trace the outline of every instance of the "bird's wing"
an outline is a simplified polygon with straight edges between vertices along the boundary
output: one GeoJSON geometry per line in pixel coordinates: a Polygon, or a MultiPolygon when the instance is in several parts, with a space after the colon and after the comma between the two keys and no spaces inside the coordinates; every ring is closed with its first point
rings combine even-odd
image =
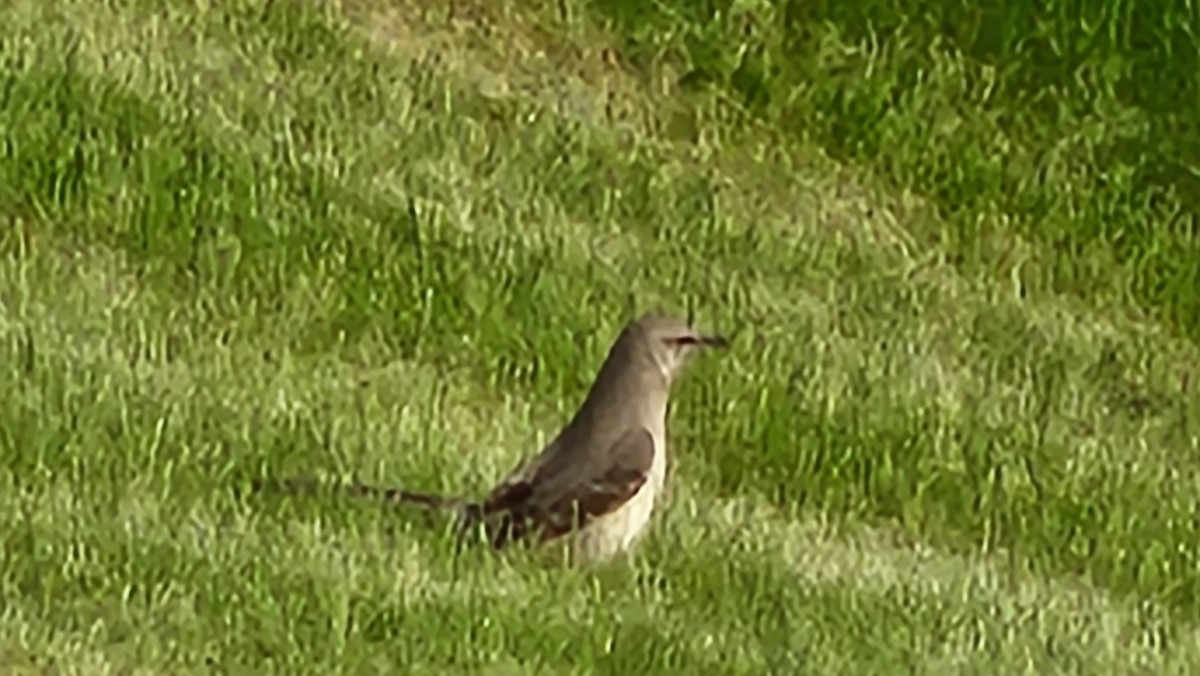
{"type": "Polygon", "coordinates": [[[606,452],[595,455],[591,460],[577,467],[565,467],[555,476],[546,476],[536,472],[533,476],[507,482],[497,487],[482,506],[483,515],[501,515],[491,532],[492,545],[498,549],[533,532],[542,541],[561,536],[597,517],[613,512],[634,496],[647,481],[655,451],[653,439],[649,431],[641,427],[625,432],[606,452]]]}

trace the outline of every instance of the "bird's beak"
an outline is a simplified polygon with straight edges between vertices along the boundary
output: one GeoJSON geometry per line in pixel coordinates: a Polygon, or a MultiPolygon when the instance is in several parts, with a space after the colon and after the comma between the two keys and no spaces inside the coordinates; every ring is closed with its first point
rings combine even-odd
{"type": "Polygon", "coordinates": [[[723,336],[712,334],[706,334],[694,333],[680,342],[701,347],[716,348],[726,348],[730,345],[728,339],[723,336]]]}

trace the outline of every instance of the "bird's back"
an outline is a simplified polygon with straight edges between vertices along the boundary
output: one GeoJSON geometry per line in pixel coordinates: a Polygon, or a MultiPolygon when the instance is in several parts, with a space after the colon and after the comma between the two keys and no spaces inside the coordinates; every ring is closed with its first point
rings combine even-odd
{"type": "Polygon", "coordinates": [[[496,503],[503,503],[512,515],[497,533],[515,533],[513,523],[527,518],[539,519],[538,515],[558,514],[568,502],[581,501],[588,504],[589,517],[577,527],[551,528],[556,534],[563,535],[574,557],[586,560],[604,559],[628,548],[645,529],[665,479],[667,465],[665,419],[669,383],[650,352],[650,338],[644,325],[636,322],[627,327],[614,344],[579,410],[542,452],[525,463],[493,492],[496,503]]]}
{"type": "Polygon", "coordinates": [[[594,415],[576,416],[547,448],[537,461],[538,483],[544,486],[544,499],[553,500],[556,493],[608,471],[612,462],[612,450],[626,435],[644,430],[653,443],[652,457],[644,481],[628,500],[608,513],[593,518],[580,529],[570,534],[564,543],[572,559],[578,562],[603,560],[628,550],[645,531],[665,482],[667,463],[667,450],[665,422],[666,398],[652,393],[660,390],[627,379],[626,382],[614,382],[610,389],[596,392],[594,415]]]}

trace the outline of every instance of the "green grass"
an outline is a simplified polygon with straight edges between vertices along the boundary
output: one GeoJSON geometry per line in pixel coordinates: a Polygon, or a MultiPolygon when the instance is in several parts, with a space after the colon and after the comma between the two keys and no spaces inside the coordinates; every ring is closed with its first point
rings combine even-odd
{"type": "Polygon", "coordinates": [[[1052,253],[1050,290],[1102,301],[1109,296],[1128,296],[1192,340],[1200,338],[1200,312],[1197,214],[1200,207],[1200,75],[1200,15],[1193,3],[1164,0],[1149,2],[930,2],[926,0],[881,0],[856,4],[784,0],[772,2],[598,0],[588,5],[622,32],[622,44],[638,63],[669,61],[682,73],[681,84],[712,86],[788,136],[819,143],[835,158],[866,166],[887,184],[922,195],[940,215],[938,228],[909,230],[924,242],[939,242],[957,254],[957,265],[972,268],[991,264],[980,244],[996,230],[1020,234],[1052,253]],[[1081,268],[1073,259],[1097,255],[1112,262],[1081,268]]]}
{"type": "MultiPolygon", "coordinates": [[[[1093,149],[1182,121],[1098,94],[1055,135],[1011,84],[980,93],[983,56],[1014,64],[1002,77],[1022,82],[1023,52],[930,51],[910,21],[880,39],[837,26],[852,18],[816,16],[807,46],[782,45],[778,23],[756,24],[780,69],[762,81],[766,98],[737,103],[734,75],[695,89],[675,40],[690,34],[725,49],[724,25],[698,16],[650,32],[671,10],[665,2],[635,20],[606,5],[567,2],[568,11],[460,6],[484,26],[449,22],[437,4],[191,3],[17,1],[0,31],[0,126],[5,142],[0,170],[0,509],[0,665],[12,672],[609,673],[1164,673],[1200,666],[1196,432],[1192,369],[1200,354],[1185,317],[1195,286],[1176,276],[1170,295],[1147,295],[1149,275],[1196,265],[1185,230],[1148,229],[1187,207],[1185,193],[1098,159],[1093,149]],[[735,336],[730,353],[701,360],[677,389],[671,493],[646,544],[632,559],[598,571],[551,571],[518,557],[455,559],[443,525],[371,505],[249,496],[250,478],[301,473],[475,493],[540,445],[576,404],[619,324],[644,307],[692,304],[703,323],[735,336]],[[1137,225],[1154,265],[1097,231],[1137,225]],[[886,93],[902,104],[855,116],[886,93]],[[616,45],[623,66],[606,65],[600,50],[616,45]]],[[[1065,88],[1063,107],[1087,97],[1065,88]]]]}

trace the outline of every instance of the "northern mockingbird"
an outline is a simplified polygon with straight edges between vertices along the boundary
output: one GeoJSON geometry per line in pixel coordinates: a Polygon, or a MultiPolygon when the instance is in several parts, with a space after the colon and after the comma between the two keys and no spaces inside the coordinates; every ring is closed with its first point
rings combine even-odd
{"type": "MultiPolygon", "coordinates": [[[[481,526],[492,547],[498,550],[517,542],[537,544],[559,541],[568,545],[570,559],[580,562],[600,561],[629,550],[644,532],[663,487],[667,464],[666,416],[670,387],[689,357],[699,348],[728,346],[724,337],[699,333],[686,321],[650,312],[629,323],[618,336],[580,408],[556,437],[538,454],[526,460],[478,502],[405,490],[355,485],[346,487],[349,493],[433,508],[457,508],[459,537],[481,526]]],[[[294,481],[285,483],[293,489],[302,485],[294,481]]]]}

